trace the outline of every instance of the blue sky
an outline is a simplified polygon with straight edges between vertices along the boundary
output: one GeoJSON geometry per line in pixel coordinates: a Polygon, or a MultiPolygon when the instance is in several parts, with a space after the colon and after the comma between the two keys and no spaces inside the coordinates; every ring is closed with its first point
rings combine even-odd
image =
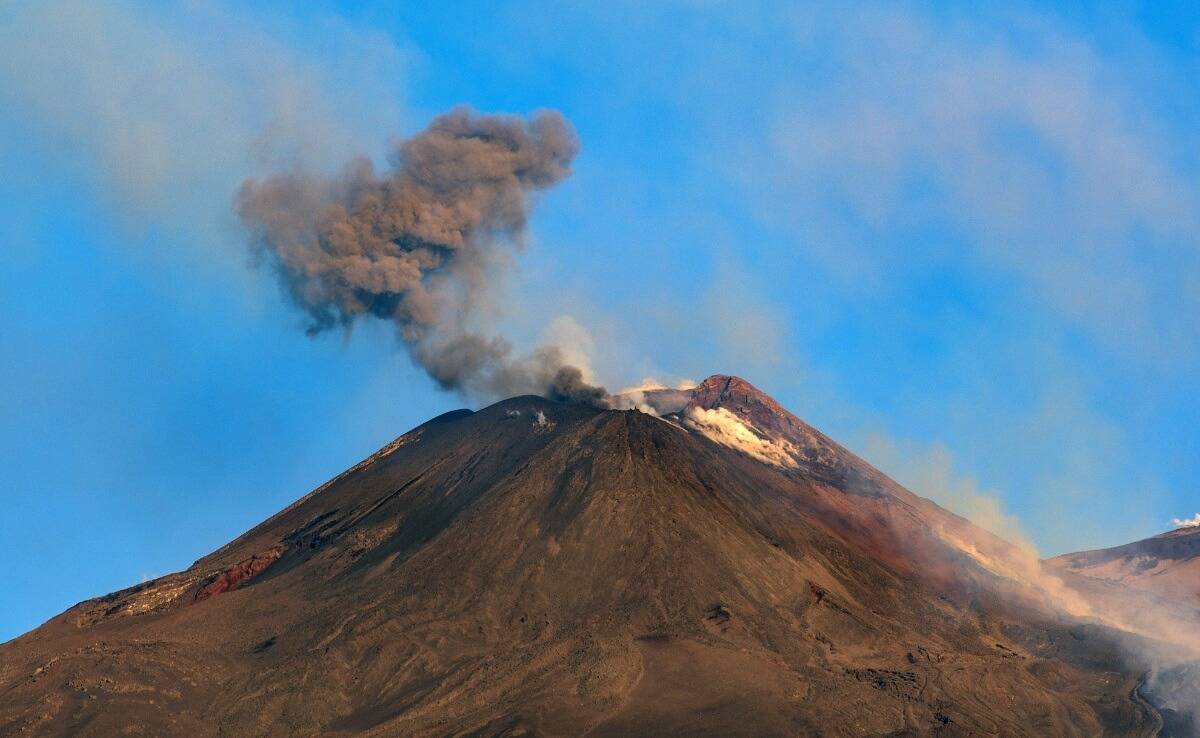
{"type": "Polygon", "coordinates": [[[518,270],[498,284],[495,328],[525,346],[567,330],[611,389],[651,376],[672,380],[736,372],[914,489],[1048,555],[1133,540],[1199,512],[1200,195],[1200,20],[1190,3],[1012,5],[1004,10],[931,3],[904,6],[733,2],[467,3],[153,3],[15,2],[0,8],[0,515],[0,641],[16,635],[80,600],[183,568],[421,421],[463,403],[434,389],[380,325],[310,340],[269,274],[254,265],[230,203],[241,180],[295,163],[332,170],[356,152],[383,157],[390,137],[411,134],[457,102],[491,113],[557,108],[576,126],[584,148],[571,179],[541,199],[518,270]]]}

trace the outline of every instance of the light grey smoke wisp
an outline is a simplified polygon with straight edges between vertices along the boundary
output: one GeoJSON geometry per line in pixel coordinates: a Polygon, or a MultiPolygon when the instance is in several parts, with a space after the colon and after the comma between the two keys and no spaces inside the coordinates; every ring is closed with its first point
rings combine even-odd
{"type": "Polygon", "coordinates": [[[386,171],[378,172],[365,157],[352,161],[338,178],[296,173],[246,181],[238,197],[238,209],[258,248],[273,262],[287,295],[308,314],[310,335],[338,327],[348,331],[361,316],[390,321],[412,357],[443,389],[487,400],[531,392],[562,401],[604,402],[605,389],[586,383],[582,370],[567,364],[559,347],[541,346],[519,358],[508,340],[468,330],[468,322],[478,315],[492,275],[523,242],[532,197],[568,177],[580,146],[573,129],[560,113],[546,110],[528,118],[504,115],[481,115],[459,106],[433,120],[427,129],[397,144],[386,171]]]}

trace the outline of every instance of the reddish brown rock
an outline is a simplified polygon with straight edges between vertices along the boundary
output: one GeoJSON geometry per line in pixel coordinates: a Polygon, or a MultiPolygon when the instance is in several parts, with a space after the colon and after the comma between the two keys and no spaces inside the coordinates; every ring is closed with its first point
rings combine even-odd
{"type": "Polygon", "coordinates": [[[211,576],[197,591],[193,599],[194,602],[199,602],[231,590],[258,575],[280,558],[285,550],[284,546],[277,546],[257,554],[211,576]]]}

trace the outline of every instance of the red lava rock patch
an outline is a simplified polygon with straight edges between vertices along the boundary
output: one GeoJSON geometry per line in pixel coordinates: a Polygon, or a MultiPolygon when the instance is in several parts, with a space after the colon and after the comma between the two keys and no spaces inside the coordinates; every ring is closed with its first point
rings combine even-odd
{"type": "Polygon", "coordinates": [[[257,554],[231,567],[223,570],[210,577],[200,588],[194,597],[194,602],[200,602],[204,600],[231,590],[259,574],[280,558],[286,549],[281,545],[257,554]]]}

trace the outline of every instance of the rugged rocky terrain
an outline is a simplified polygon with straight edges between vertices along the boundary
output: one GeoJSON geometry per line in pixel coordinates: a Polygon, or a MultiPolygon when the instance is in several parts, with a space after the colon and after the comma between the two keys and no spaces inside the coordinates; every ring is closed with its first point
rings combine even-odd
{"type": "Polygon", "coordinates": [[[0,648],[0,734],[73,735],[698,735],[1153,735],[1164,722],[1139,689],[1148,666],[1117,645],[1115,630],[1064,607],[1051,580],[1028,566],[1013,547],[905,490],[738,378],[717,376],[687,392],[638,398],[657,413],[610,410],[521,396],[481,410],[451,412],[421,426],[182,573],[83,603],[0,648]]]}

